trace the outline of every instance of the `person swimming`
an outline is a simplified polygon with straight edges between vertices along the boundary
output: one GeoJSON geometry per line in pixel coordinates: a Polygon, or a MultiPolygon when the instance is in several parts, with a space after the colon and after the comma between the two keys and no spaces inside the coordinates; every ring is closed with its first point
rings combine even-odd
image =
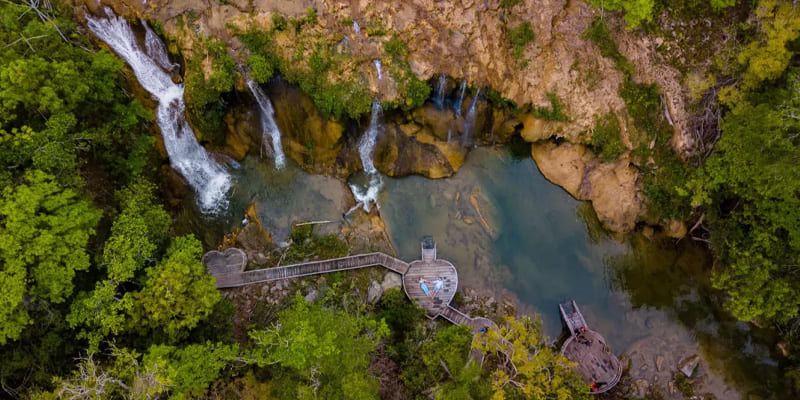
{"type": "Polygon", "coordinates": [[[430,290],[425,280],[421,277],[419,279],[419,285],[421,289],[426,296],[430,297],[430,290]]]}

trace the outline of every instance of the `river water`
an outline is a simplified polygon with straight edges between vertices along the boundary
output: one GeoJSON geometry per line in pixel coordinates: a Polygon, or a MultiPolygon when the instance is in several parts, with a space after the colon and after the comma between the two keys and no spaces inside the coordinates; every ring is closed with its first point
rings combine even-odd
{"type": "MultiPolygon", "coordinates": [[[[702,358],[698,373],[703,377],[700,392],[714,393],[718,399],[746,398],[749,393],[767,398],[781,398],[779,367],[770,352],[773,338],[731,318],[720,307],[717,293],[710,288],[707,274],[711,260],[706,250],[687,241],[649,239],[640,234],[616,239],[602,230],[589,204],[572,199],[566,192],[545,180],[530,157],[527,144],[498,148],[478,148],[472,151],[462,169],[454,177],[433,181],[422,177],[388,178],[380,197],[381,213],[398,256],[409,261],[419,257],[419,239],[425,235],[434,235],[440,256],[457,265],[461,286],[475,288],[499,298],[514,298],[522,311],[541,314],[545,333],[554,340],[561,334],[557,304],[571,298],[580,305],[590,326],[603,334],[616,353],[629,355],[632,380],[667,383],[681,358],[698,353],[702,358]]],[[[206,216],[192,211],[188,201],[185,215],[179,218],[179,230],[200,234],[208,245],[215,245],[223,233],[238,225],[245,206],[253,201],[264,223],[279,243],[287,238],[292,222],[329,220],[335,223],[320,226],[322,230],[336,231],[351,200],[345,183],[330,177],[306,174],[289,159],[285,168],[277,171],[270,160],[250,156],[235,171],[228,218],[206,216]]]]}

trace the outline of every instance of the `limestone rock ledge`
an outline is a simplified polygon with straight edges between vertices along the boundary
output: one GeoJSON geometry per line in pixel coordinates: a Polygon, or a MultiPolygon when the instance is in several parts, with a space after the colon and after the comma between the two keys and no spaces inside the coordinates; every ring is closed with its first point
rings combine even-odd
{"type": "Polygon", "coordinates": [[[638,171],[625,157],[612,163],[604,163],[583,145],[565,142],[559,145],[553,142],[540,142],[532,145],[532,155],[543,175],[551,182],[562,187],[576,199],[591,201],[599,219],[606,229],[623,233],[632,231],[642,211],[642,203],[638,171]]]}

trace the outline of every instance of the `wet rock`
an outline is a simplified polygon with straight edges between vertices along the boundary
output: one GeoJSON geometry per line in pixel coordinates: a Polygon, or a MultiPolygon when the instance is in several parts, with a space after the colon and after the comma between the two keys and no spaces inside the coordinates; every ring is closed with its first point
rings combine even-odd
{"type": "Polygon", "coordinates": [[[298,89],[279,80],[266,87],[274,107],[276,123],[281,131],[282,135],[282,141],[286,155],[297,163],[305,170],[316,173],[331,173],[339,175],[347,175],[350,171],[340,171],[341,165],[337,165],[337,159],[344,146],[344,126],[339,122],[322,116],[314,104],[311,98],[298,89]]]}
{"type": "Polygon", "coordinates": [[[382,285],[376,281],[372,281],[368,289],[367,296],[367,302],[370,304],[376,304],[380,299],[383,293],[382,285]]]}
{"type": "Polygon", "coordinates": [[[161,187],[162,191],[165,195],[166,202],[172,207],[176,207],[180,205],[185,197],[191,193],[191,192],[185,179],[176,171],[168,165],[163,165],[161,168],[161,187]]]}
{"type": "Polygon", "coordinates": [[[227,129],[227,133],[225,136],[225,146],[221,149],[226,154],[239,161],[243,159],[254,145],[257,147],[257,143],[261,143],[254,140],[256,133],[254,128],[258,122],[253,113],[248,110],[239,109],[226,114],[224,119],[227,129]]]}
{"type": "Polygon", "coordinates": [[[247,223],[236,236],[235,246],[243,249],[249,255],[254,254],[251,258],[255,258],[254,255],[272,246],[272,239],[270,235],[263,226],[255,208],[255,204],[251,203],[246,210],[245,214],[247,223]]]}
{"type": "Polygon", "coordinates": [[[376,168],[388,176],[403,176],[415,174],[434,179],[451,176],[463,163],[467,151],[454,144],[439,140],[432,134],[428,128],[422,127],[416,130],[411,125],[398,125],[394,123],[386,123],[384,127],[384,131],[379,138],[375,149],[374,160],[376,168]]]}
{"type": "Polygon", "coordinates": [[[382,284],[381,282],[381,287],[384,292],[390,289],[395,288],[402,288],[402,278],[400,274],[393,272],[388,272],[384,277],[382,284]]]}
{"type": "Polygon", "coordinates": [[[434,104],[427,104],[414,110],[411,115],[414,122],[420,126],[428,128],[430,133],[439,140],[446,141],[448,137],[448,131],[453,130],[460,130],[460,127],[457,127],[455,117],[452,111],[446,108],[442,110],[438,109],[434,104]]]}
{"type": "Polygon", "coordinates": [[[680,360],[677,366],[681,373],[682,373],[688,378],[692,377],[700,361],[700,357],[696,354],[688,356],[680,360]]]}

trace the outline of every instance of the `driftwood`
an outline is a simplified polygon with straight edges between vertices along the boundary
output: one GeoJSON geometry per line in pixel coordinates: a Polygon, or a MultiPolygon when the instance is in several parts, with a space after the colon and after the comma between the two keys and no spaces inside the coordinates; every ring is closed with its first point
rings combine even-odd
{"type": "Polygon", "coordinates": [[[693,115],[689,120],[689,131],[693,137],[696,157],[698,157],[697,164],[701,163],[710,155],[721,135],[720,125],[721,117],[721,110],[717,100],[717,96],[720,89],[734,83],[734,79],[730,78],[720,82],[705,93],[701,99],[698,108],[698,112],[693,115]]]}

